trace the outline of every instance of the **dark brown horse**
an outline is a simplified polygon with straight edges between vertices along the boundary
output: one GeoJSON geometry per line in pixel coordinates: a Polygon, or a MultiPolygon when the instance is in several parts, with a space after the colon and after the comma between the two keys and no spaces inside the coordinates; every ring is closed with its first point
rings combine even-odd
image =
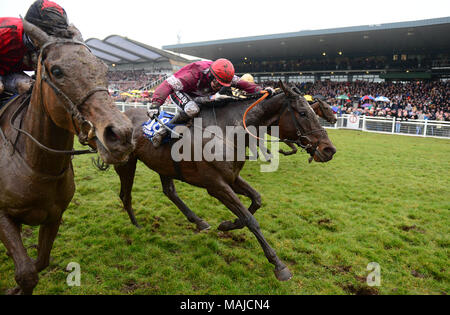
{"type": "Polygon", "coordinates": [[[20,98],[6,107],[1,114],[0,123],[0,237],[15,265],[15,277],[18,287],[9,293],[31,294],[38,282],[38,273],[48,266],[51,249],[61,222],[62,215],[74,195],[75,185],[71,159],[75,133],[81,141],[97,148],[103,160],[109,163],[125,162],[133,148],[131,122],[115,106],[107,91],[107,66],[93,55],[84,43],[78,31],[72,26],[74,38],[70,39],[53,38],[31,24],[23,20],[25,32],[41,47],[35,84],[31,95],[20,98]],[[32,260],[28,255],[21,238],[21,225],[40,225],[37,260],[32,260]]]}
{"type": "MultiPolygon", "coordinates": [[[[131,109],[125,113],[132,121],[135,128],[136,148],[125,165],[115,165],[115,170],[119,174],[121,183],[120,197],[133,223],[137,226],[132,207],[132,199],[131,194],[135,173],[137,160],[141,161],[151,169],[159,173],[164,192],[173,203],[180,209],[190,222],[195,223],[200,230],[210,228],[209,224],[192,212],[177,195],[173,179],[181,180],[193,185],[207,189],[208,193],[219,200],[239,218],[235,222],[227,221],[220,224],[219,230],[227,231],[247,226],[256,237],[262,247],[266,257],[275,267],[275,275],[280,280],[287,280],[291,279],[291,273],[283,262],[279,259],[262,234],[258,223],[253,215],[261,206],[261,196],[239,174],[246,160],[221,161],[217,160],[209,161],[204,159],[199,161],[185,160],[174,162],[170,144],[164,145],[157,149],[143,136],[141,124],[147,120],[145,110],[131,109]],[[249,208],[245,207],[236,194],[244,195],[250,198],[252,202],[249,208]]],[[[249,113],[246,120],[248,126],[280,126],[279,137],[287,141],[292,141],[304,147],[316,162],[326,162],[331,160],[336,150],[308,103],[290,89],[281,84],[284,92],[262,102],[249,113]]],[[[214,109],[206,108],[201,111],[202,124],[203,128],[215,125],[221,130],[225,130],[227,126],[242,125],[242,116],[252,101],[247,100],[214,109]]],[[[231,139],[222,139],[224,148],[231,139]]],[[[194,133],[195,124],[189,129],[194,133]]],[[[202,149],[206,143],[202,138],[202,149]]],[[[248,145],[248,136],[244,145],[248,145]]],[[[194,141],[190,145],[195,146],[194,141]]]]}
{"type": "MultiPolygon", "coordinates": [[[[318,99],[315,103],[311,104],[311,108],[313,109],[317,116],[321,117],[327,121],[332,124],[336,124],[337,120],[336,116],[330,105],[322,100],[318,99]]],[[[285,143],[291,148],[291,151],[285,151],[281,149],[279,150],[279,154],[280,153],[287,156],[289,155],[296,154],[298,150],[298,147],[293,143],[289,142],[285,143]]],[[[299,94],[300,94],[297,88],[292,89],[299,94]]],[[[304,101],[306,102],[306,98],[304,101]]],[[[262,151],[265,152],[265,150],[262,151]]]]}

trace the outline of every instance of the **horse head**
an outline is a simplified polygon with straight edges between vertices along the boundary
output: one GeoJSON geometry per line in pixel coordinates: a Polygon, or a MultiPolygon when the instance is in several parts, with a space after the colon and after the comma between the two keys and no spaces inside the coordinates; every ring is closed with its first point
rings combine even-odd
{"type": "MultiPolygon", "coordinates": [[[[321,117],[327,121],[332,124],[335,124],[337,121],[337,119],[334,113],[334,112],[329,104],[325,102],[320,99],[316,99],[316,102],[313,104],[311,106],[315,113],[320,117],[321,117]]],[[[292,89],[296,94],[302,95],[302,94],[298,88],[294,86],[292,89]]],[[[302,98],[304,98],[303,95],[302,98]]]]}
{"type": "Polygon", "coordinates": [[[53,37],[27,21],[23,20],[24,30],[40,49],[36,74],[36,81],[33,91],[32,99],[41,102],[44,109],[55,125],[77,135],[81,143],[98,150],[101,158],[108,164],[116,164],[127,160],[128,156],[134,149],[132,138],[132,125],[129,119],[118,110],[108,92],[107,68],[106,64],[96,57],[84,43],[78,30],[72,24],[68,30],[72,37],[67,39],[53,37]]]}
{"type": "Polygon", "coordinates": [[[324,101],[317,99],[317,102],[311,105],[312,108],[316,114],[320,117],[322,117],[327,121],[332,124],[335,124],[337,121],[336,115],[335,115],[333,110],[329,104],[324,101]]]}
{"type": "Polygon", "coordinates": [[[316,162],[325,162],[330,161],[337,150],[329,138],[325,129],[321,126],[316,114],[306,100],[300,95],[284,84],[280,80],[279,84],[285,95],[283,109],[279,119],[279,133],[280,139],[286,140],[295,143],[306,150],[316,162]]]}

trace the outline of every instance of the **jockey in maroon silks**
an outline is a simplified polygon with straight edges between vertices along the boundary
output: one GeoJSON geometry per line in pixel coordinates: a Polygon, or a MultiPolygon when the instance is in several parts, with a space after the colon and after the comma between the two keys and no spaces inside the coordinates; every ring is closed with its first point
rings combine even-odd
{"type": "MultiPolygon", "coordinates": [[[[256,93],[262,90],[260,86],[240,79],[235,73],[234,66],[229,60],[221,58],[215,61],[200,61],[189,64],[185,66],[165,80],[155,91],[152,98],[152,104],[149,110],[149,116],[152,118],[158,114],[159,108],[166,100],[169,97],[184,110],[178,111],[177,115],[168,124],[174,124],[188,121],[199,113],[200,108],[197,102],[214,101],[229,98],[229,96],[218,93],[222,88],[231,86],[249,93],[256,93]]],[[[155,147],[159,147],[162,141],[168,132],[166,128],[160,128],[156,134],[152,137],[152,142],[155,147]]],[[[272,88],[266,88],[270,94],[274,93],[272,88]]]]}
{"type": "MultiPolygon", "coordinates": [[[[30,90],[33,80],[22,71],[32,71],[36,69],[37,49],[32,40],[24,33],[22,20],[20,18],[8,17],[0,17],[0,95],[4,90],[14,94],[22,94],[30,90]]],[[[67,29],[68,25],[67,16],[63,8],[53,2],[45,0],[38,0],[31,5],[25,17],[26,20],[44,30],[47,34],[56,36],[67,37],[67,29]]]]}

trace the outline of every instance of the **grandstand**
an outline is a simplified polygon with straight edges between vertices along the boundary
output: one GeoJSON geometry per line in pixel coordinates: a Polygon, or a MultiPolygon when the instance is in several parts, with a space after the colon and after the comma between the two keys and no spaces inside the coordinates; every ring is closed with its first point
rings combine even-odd
{"type": "Polygon", "coordinates": [[[110,89],[117,90],[123,91],[139,89],[144,90],[150,90],[160,83],[167,75],[173,73],[191,61],[176,54],[159,49],[119,35],[111,35],[102,40],[95,38],[86,39],[86,43],[94,54],[105,62],[109,67],[110,89]]]}
{"type": "Polygon", "coordinates": [[[390,81],[449,79],[450,75],[450,42],[447,37],[450,32],[450,17],[416,21],[318,30],[311,30],[289,33],[248,37],[164,46],[163,49],[213,60],[222,57],[227,58],[232,61],[238,73],[253,73],[258,82],[281,79],[288,82],[315,82],[323,80],[342,81],[368,80],[373,82],[390,81]]]}

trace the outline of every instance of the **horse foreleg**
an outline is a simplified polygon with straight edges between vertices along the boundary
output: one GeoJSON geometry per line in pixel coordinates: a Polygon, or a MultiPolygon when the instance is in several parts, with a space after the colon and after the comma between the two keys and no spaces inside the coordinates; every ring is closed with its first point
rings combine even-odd
{"type": "Polygon", "coordinates": [[[259,145],[260,149],[263,155],[266,162],[271,162],[271,160],[273,157],[270,150],[262,143],[260,144],[259,145]]]}
{"type": "Polygon", "coordinates": [[[137,161],[137,157],[131,157],[125,164],[119,165],[114,166],[116,172],[120,178],[121,187],[119,196],[122,201],[124,208],[127,212],[132,224],[139,228],[142,228],[138,223],[135,216],[134,211],[132,208],[132,189],[134,181],[137,161]]]}
{"type": "MultiPolygon", "coordinates": [[[[240,176],[238,177],[231,187],[235,193],[239,194],[244,195],[251,199],[252,203],[248,209],[252,216],[261,206],[261,195],[252,187],[240,176]]],[[[236,219],[234,222],[228,221],[223,222],[219,225],[218,229],[222,231],[228,231],[236,229],[242,229],[245,225],[240,219],[236,219]]]]}
{"type": "Polygon", "coordinates": [[[58,232],[61,221],[61,217],[60,219],[51,224],[41,225],[39,233],[38,252],[38,257],[35,263],[36,268],[38,273],[49,266],[50,258],[50,253],[53,246],[54,241],[58,232]]]}
{"type": "Polygon", "coordinates": [[[8,292],[11,294],[32,294],[33,290],[38,282],[38,273],[34,263],[27,253],[22,241],[20,233],[20,225],[15,223],[10,217],[0,212],[0,238],[13,259],[15,266],[15,279],[19,287],[8,292]]]}
{"type": "Polygon", "coordinates": [[[298,148],[292,143],[285,143],[293,150],[289,151],[285,151],[281,149],[279,150],[279,154],[280,153],[286,156],[296,154],[298,150],[298,148]]]}
{"type": "Polygon", "coordinates": [[[210,225],[205,221],[199,217],[188,207],[185,204],[179,197],[177,194],[175,186],[172,178],[160,175],[160,177],[164,194],[176,205],[181,212],[185,215],[189,222],[196,224],[198,229],[201,230],[209,229],[210,225]]]}
{"type": "Polygon", "coordinates": [[[208,188],[208,193],[219,200],[237,216],[249,229],[256,237],[262,248],[268,261],[275,266],[274,272],[278,280],[283,281],[289,280],[292,276],[289,270],[285,264],[281,262],[276,253],[270,246],[262,234],[258,223],[254,217],[249,211],[241,202],[230,186],[223,182],[222,184],[217,186],[208,188]]]}

